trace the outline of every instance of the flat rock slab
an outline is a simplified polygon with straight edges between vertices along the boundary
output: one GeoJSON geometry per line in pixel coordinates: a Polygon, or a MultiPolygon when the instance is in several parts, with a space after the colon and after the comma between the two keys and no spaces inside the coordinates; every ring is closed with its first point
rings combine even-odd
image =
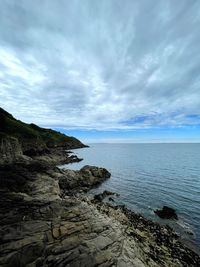
{"type": "MultiPolygon", "coordinates": [[[[104,203],[94,204],[89,198],[83,197],[68,197],[52,201],[31,199],[22,194],[9,194],[2,191],[0,203],[0,225],[1,229],[0,234],[1,241],[0,252],[0,266],[83,266],[88,267],[99,266],[199,266],[192,263],[198,262],[199,258],[195,257],[191,258],[191,253],[189,250],[179,255],[182,247],[178,250],[179,243],[174,238],[174,242],[177,242],[176,251],[165,246],[167,243],[162,240],[164,235],[167,240],[168,232],[161,234],[161,241],[157,240],[156,227],[153,223],[148,225],[148,221],[143,222],[143,218],[138,215],[132,214],[127,210],[122,207],[113,208],[104,203]],[[185,264],[190,260],[190,265],[185,264]],[[144,228],[146,224],[146,231],[144,228]]],[[[167,230],[164,227],[162,231],[167,230]]]]}
{"type": "MultiPolygon", "coordinates": [[[[144,263],[144,256],[142,251],[135,241],[125,236],[125,228],[118,222],[102,213],[101,215],[96,208],[86,202],[71,197],[64,200],[49,201],[25,201],[22,196],[17,194],[13,195],[5,194],[1,200],[8,208],[1,211],[0,223],[1,227],[0,265],[5,266],[99,266],[151,266],[144,263]],[[11,206],[13,200],[15,204],[11,206]]],[[[152,266],[156,265],[150,260],[152,266]]]]}

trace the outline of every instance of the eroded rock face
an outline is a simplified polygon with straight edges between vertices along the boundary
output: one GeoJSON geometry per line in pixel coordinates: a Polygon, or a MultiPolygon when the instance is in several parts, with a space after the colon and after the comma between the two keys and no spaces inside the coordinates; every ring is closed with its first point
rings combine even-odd
{"type": "Polygon", "coordinates": [[[101,183],[107,179],[110,178],[111,174],[104,168],[100,168],[93,166],[92,166],[87,165],[80,169],[80,178],[85,186],[92,186],[97,185],[101,183]]]}
{"type": "Polygon", "coordinates": [[[82,160],[75,155],[73,155],[69,156],[67,152],[61,148],[52,148],[47,150],[48,152],[47,154],[47,152],[39,154],[33,155],[32,156],[33,159],[39,161],[45,161],[45,162],[55,166],[57,165],[73,163],[74,162],[78,162],[82,160]]]}
{"type": "Polygon", "coordinates": [[[8,164],[13,162],[14,161],[19,157],[22,155],[22,150],[20,145],[19,144],[18,139],[17,139],[13,137],[8,137],[10,138],[2,138],[0,141],[0,165],[4,164],[8,164]]]}
{"type": "Polygon", "coordinates": [[[0,165],[0,189],[17,192],[22,192],[27,193],[32,196],[52,199],[51,198],[54,194],[55,189],[58,197],[62,196],[72,194],[83,191],[87,191],[92,187],[97,185],[110,177],[110,173],[105,169],[92,166],[87,166],[83,167],[80,171],[75,171],[67,169],[61,169],[50,165],[48,161],[40,159],[41,160],[35,160],[27,157],[28,159],[24,159],[19,162],[15,164],[9,165],[0,165]]]}
{"type": "Polygon", "coordinates": [[[49,162],[55,163],[56,159],[60,161],[56,163],[58,164],[66,158],[66,156],[61,158],[57,157],[60,153],[67,149],[71,149],[87,147],[77,139],[73,137],[67,136],[61,133],[51,129],[42,128],[34,124],[28,124],[24,123],[19,120],[15,119],[11,114],[4,110],[5,109],[0,108],[0,164],[16,163],[16,157],[22,154],[32,158],[38,156],[46,156],[49,162]],[[48,155],[51,154],[51,156],[48,155]]]}
{"type": "Polygon", "coordinates": [[[178,215],[177,215],[175,210],[172,208],[165,206],[163,206],[162,210],[156,210],[154,211],[160,218],[165,219],[169,219],[178,220],[178,215]]]}
{"type": "Polygon", "coordinates": [[[0,139],[0,166],[9,165],[7,164],[13,165],[21,163],[27,164],[28,163],[32,160],[45,162],[46,164],[50,164],[55,166],[61,164],[66,164],[74,162],[78,162],[82,160],[75,155],[73,155],[69,156],[67,152],[61,148],[48,148],[43,146],[36,142],[34,143],[29,140],[26,142],[29,142],[29,147],[25,149],[22,145],[26,144],[25,140],[21,143],[20,144],[18,139],[14,137],[8,137],[0,139]]]}

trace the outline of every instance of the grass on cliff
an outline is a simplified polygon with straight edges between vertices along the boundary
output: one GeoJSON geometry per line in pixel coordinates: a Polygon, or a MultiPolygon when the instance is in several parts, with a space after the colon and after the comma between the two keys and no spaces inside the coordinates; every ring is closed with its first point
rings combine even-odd
{"type": "Polygon", "coordinates": [[[82,146],[81,142],[77,139],[73,137],[66,136],[66,135],[56,131],[49,129],[45,129],[38,126],[34,124],[27,124],[15,119],[13,116],[1,108],[0,109],[0,140],[9,136],[15,137],[19,139],[21,141],[24,139],[29,139],[35,141],[44,143],[48,146],[66,146],[64,145],[73,146],[82,146]]]}
{"type": "Polygon", "coordinates": [[[30,127],[34,130],[39,133],[39,135],[42,139],[43,141],[47,143],[47,145],[58,145],[58,146],[63,144],[66,142],[72,145],[76,143],[81,143],[80,141],[73,137],[66,136],[66,135],[59,132],[55,131],[51,129],[49,129],[41,128],[34,124],[30,124],[30,127]]]}

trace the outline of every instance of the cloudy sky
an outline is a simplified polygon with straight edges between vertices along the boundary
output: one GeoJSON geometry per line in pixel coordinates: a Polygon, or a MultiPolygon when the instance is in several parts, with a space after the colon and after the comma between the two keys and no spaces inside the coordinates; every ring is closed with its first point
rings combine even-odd
{"type": "Polygon", "coordinates": [[[53,128],[76,136],[85,140],[126,140],[189,139],[200,139],[200,0],[134,0],[41,0],[2,0],[0,4],[0,105],[19,119],[28,123],[33,122],[41,126],[53,128]]]}

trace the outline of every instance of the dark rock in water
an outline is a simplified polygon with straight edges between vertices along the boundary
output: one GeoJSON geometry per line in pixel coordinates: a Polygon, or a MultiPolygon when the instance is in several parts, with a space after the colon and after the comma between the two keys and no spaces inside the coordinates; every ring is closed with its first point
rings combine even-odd
{"type": "Polygon", "coordinates": [[[114,202],[114,199],[111,197],[109,197],[109,201],[112,202],[114,202]]]}
{"type": "Polygon", "coordinates": [[[72,154],[74,152],[70,151],[66,151],[67,154],[72,154]]]}
{"type": "Polygon", "coordinates": [[[97,201],[101,201],[99,202],[103,201],[103,199],[110,195],[112,195],[116,194],[107,190],[103,191],[105,192],[95,195],[94,196],[94,200],[97,201]]]}
{"type": "Polygon", "coordinates": [[[189,229],[185,229],[184,232],[187,234],[192,236],[193,235],[195,234],[189,229]]]}
{"type": "Polygon", "coordinates": [[[165,219],[171,219],[178,220],[178,215],[177,215],[175,210],[172,208],[165,206],[163,206],[162,210],[155,210],[154,213],[156,213],[160,218],[165,219]]]}

